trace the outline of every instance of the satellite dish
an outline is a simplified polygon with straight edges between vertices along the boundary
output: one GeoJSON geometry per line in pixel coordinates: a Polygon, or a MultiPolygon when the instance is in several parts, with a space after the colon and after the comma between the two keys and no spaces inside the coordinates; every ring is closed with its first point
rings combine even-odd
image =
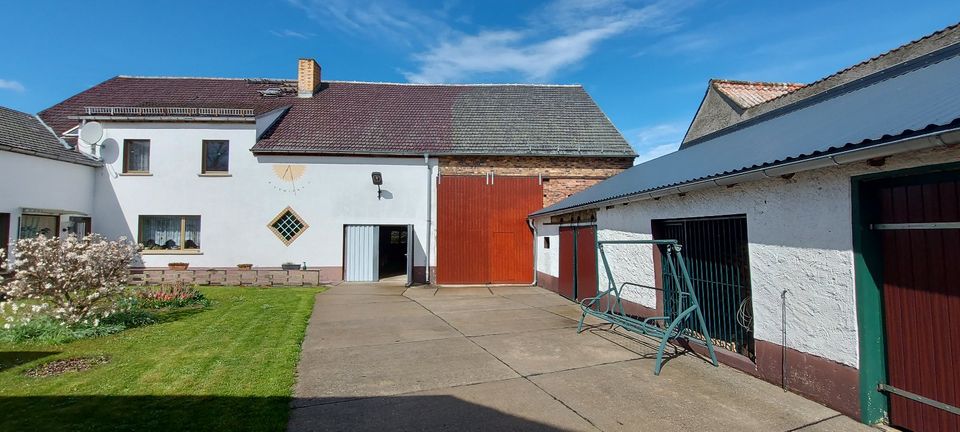
{"type": "Polygon", "coordinates": [[[94,145],[98,143],[103,136],[103,126],[98,122],[92,121],[84,124],[80,129],[79,136],[81,140],[89,144],[94,145]]]}

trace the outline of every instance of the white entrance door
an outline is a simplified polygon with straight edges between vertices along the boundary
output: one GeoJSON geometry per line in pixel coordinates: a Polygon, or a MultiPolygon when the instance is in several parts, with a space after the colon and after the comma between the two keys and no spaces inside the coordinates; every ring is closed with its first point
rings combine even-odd
{"type": "Polygon", "coordinates": [[[345,281],[379,281],[379,227],[367,225],[346,225],[345,230],[345,266],[344,277],[345,281]]]}

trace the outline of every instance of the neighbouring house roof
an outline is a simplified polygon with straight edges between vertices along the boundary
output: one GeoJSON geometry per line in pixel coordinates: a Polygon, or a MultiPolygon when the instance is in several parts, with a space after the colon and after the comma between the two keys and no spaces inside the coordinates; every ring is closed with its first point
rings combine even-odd
{"type": "Polygon", "coordinates": [[[484,84],[442,85],[325,81],[313,98],[296,98],[296,81],[119,76],[108,80],[39,113],[59,134],[75,126],[85,107],[189,107],[251,109],[259,115],[284,107],[289,108],[259,140],[252,150],[259,154],[367,154],[506,155],[613,156],[632,157],[637,155],[584,89],[578,85],[488,85],[484,84]],[[294,89],[275,96],[263,96],[261,92],[273,88],[294,89]]]}
{"type": "Polygon", "coordinates": [[[951,43],[938,50],[887,68],[693,140],[691,146],[636,166],[562,201],[537,212],[532,215],[554,214],[624,198],[665,190],[682,191],[682,186],[761,168],[773,167],[819,156],[875,146],[898,139],[926,133],[960,129],[960,43],[951,43]]]}
{"type": "Polygon", "coordinates": [[[67,162],[92,166],[100,166],[99,162],[85,156],[78,151],[67,147],[62,141],[57,138],[53,131],[36,116],[0,106],[0,150],[1,150],[67,162]]]}
{"type": "Polygon", "coordinates": [[[798,89],[804,87],[804,84],[798,83],[787,83],[757,82],[730,80],[714,79],[709,82],[717,91],[728,98],[742,109],[750,108],[778,97],[798,89]]]}

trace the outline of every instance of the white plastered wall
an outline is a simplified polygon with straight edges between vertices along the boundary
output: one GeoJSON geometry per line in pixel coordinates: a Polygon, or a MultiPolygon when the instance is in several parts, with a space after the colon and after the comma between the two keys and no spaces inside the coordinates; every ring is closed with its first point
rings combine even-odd
{"type": "Polygon", "coordinates": [[[537,237],[535,243],[537,272],[549,275],[555,277],[559,277],[559,229],[557,225],[545,225],[550,219],[539,219],[535,223],[537,237]],[[546,248],[544,239],[549,239],[550,247],[546,248]]]}
{"type": "MultiPolygon", "coordinates": [[[[70,163],[0,150],[0,213],[10,213],[10,227],[0,227],[0,229],[9,229],[11,242],[16,241],[19,229],[18,222],[23,208],[68,210],[88,214],[92,214],[92,199],[94,192],[94,175],[96,168],[90,166],[70,163]]],[[[61,215],[61,228],[66,228],[69,215],[61,215]]]]}
{"type": "MultiPolygon", "coordinates": [[[[858,342],[852,243],[851,176],[960,161],[960,147],[934,149],[889,158],[881,168],[862,163],[798,173],[790,179],[777,178],[691,192],[684,196],[673,195],[598,210],[598,239],[651,239],[651,220],[745,214],[747,219],[755,337],[767,341],[826,358],[853,367],[858,366],[858,342]],[[785,308],[786,326],[781,326],[781,315],[785,308]],[[786,290],[786,302],[780,299],[786,290]]],[[[618,281],[630,281],[648,285],[654,285],[653,256],[649,246],[608,246],[607,255],[618,281]]],[[[649,307],[655,306],[654,291],[628,291],[624,297],[649,307]]],[[[600,265],[600,288],[606,287],[606,278],[600,265]]]]}
{"type": "MultiPolygon", "coordinates": [[[[268,156],[255,157],[249,150],[255,144],[256,129],[253,124],[199,124],[105,123],[103,157],[108,166],[97,175],[95,229],[111,237],[122,235],[136,239],[139,215],[201,215],[201,255],[160,254],[143,256],[146,267],[161,267],[172,261],[182,261],[198,267],[229,267],[241,263],[251,263],[257,266],[275,267],[284,262],[306,263],[311,267],[340,267],[343,260],[343,228],[344,224],[415,225],[414,266],[424,266],[427,240],[427,187],[432,188],[430,213],[435,214],[435,193],[436,159],[372,157],[268,156]],[[229,177],[201,177],[201,142],[206,139],[230,140],[229,177]],[[121,148],[124,139],[150,139],[150,176],[122,176],[121,148]],[[268,223],[288,205],[310,226],[292,244],[284,245],[267,227],[268,223]],[[288,164],[304,168],[302,175],[292,182],[281,180],[274,167],[282,172],[288,164]],[[383,199],[379,199],[370,176],[375,170],[383,174],[383,199]]],[[[436,246],[435,237],[430,239],[431,257],[436,246]]]]}

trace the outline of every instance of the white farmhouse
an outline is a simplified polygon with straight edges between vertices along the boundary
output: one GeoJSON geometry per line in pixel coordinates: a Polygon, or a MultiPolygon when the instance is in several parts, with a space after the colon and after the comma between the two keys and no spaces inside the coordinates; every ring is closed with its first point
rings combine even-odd
{"type": "Polygon", "coordinates": [[[146,278],[161,281],[169,264],[189,266],[189,272],[175,275],[201,282],[236,284],[271,274],[275,284],[381,280],[390,276],[412,281],[448,283],[533,283],[533,236],[525,216],[633,165],[634,151],[580,85],[432,85],[323,81],[319,65],[312,59],[300,59],[297,80],[142,77],[120,76],[107,80],[38,114],[63,139],[103,163],[75,195],[91,198],[92,204],[72,206],[91,217],[93,229],[110,237],[127,236],[142,244],[146,278]],[[283,266],[302,270],[293,281],[274,271],[283,266]],[[240,264],[249,264],[262,272],[235,272],[240,264]]]}

